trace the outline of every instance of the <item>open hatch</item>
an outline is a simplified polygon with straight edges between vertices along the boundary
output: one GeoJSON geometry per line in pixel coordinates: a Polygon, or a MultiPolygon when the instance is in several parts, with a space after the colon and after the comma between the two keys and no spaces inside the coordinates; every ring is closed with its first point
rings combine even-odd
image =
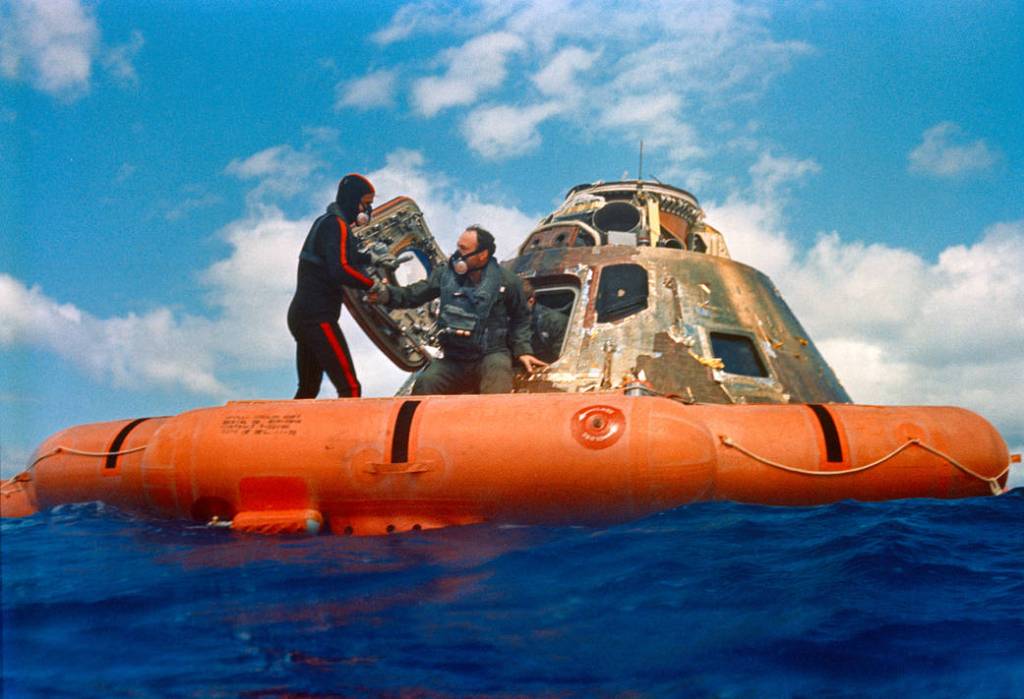
{"type": "MultiPolygon", "coordinates": [[[[446,264],[446,257],[431,233],[417,204],[407,197],[397,197],[375,208],[373,220],[366,226],[353,227],[352,232],[358,240],[360,249],[366,251],[376,261],[369,271],[372,278],[393,285],[405,286],[427,278],[436,266],[446,264]]],[[[436,321],[435,303],[412,309],[388,309],[365,300],[365,292],[346,288],[344,292],[344,303],[363,331],[394,364],[405,371],[414,371],[426,365],[437,344],[434,338],[436,321]]]]}

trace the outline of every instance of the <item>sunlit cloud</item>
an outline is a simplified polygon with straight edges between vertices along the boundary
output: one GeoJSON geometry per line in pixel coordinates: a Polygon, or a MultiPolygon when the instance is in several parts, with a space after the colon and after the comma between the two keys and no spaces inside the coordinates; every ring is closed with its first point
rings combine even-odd
{"type": "Polygon", "coordinates": [[[541,93],[549,97],[574,98],[578,96],[582,89],[577,77],[591,68],[599,56],[599,52],[593,52],[577,47],[568,47],[560,51],[542,68],[531,77],[533,83],[541,93]]]}
{"type": "MultiPolygon", "coordinates": [[[[841,231],[822,232],[810,246],[798,245],[787,229],[786,209],[798,203],[799,185],[820,171],[814,160],[761,149],[748,170],[748,180],[718,200],[704,202],[708,221],[725,234],[732,256],[769,274],[855,400],[871,403],[938,403],[964,405],[995,421],[1012,444],[1024,444],[1024,421],[1011,398],[1024,395],[1024,318],[1019,310],[1024,306],[1024,221],[1008,221],[977,231],[977,242],[949,247],[933,260],[897,246],[857,241],[841,231]]],[[[0,346],[26,345],[51,352],[100,380],[128,388],[167,387],[218,398],[247,396],[247,388],[231,384],[233,368],[292,375],[294,344],[283,321],[293,290],[298,251],[311,223],[334,193],[318,174],[319,162],[305,150],[281,144],[230,162],[224,171],[252,183],[244,214],[215,233],[227,246],[227,254],[200,273],[207,314],[182,314],[167,304],[139,314],[97,318],[52,290],[30,286],[11,276],[0,277],[0,346]],[[282,189],[318,203],[302,215],[293,217],[274,204],[282,189]]],[[[509,258],[544,211],[523,211],[516,201],[467,189],[450,174],[431,166],[422,151],[394,150],[379,168],[367,173],[378,190],[378,203],[400,194],[417,200],[442,248],[450,252],[459,233],[470,223],[481,223],[496,234],[499,258],[509,258]]],[[[496,121],[466,135],[484,153],[536,143],[538,123],[566,115],[542,103],[501,112],[501,105],[477,108],[496,121]],[[501,115],[520,117],[514,129],[502,124],[501,115]]],[[[345,314],[342,321],[366,395],[389,395],[407,376],[389,363],[345,314]]],[[[646,104],[624,101],[608,111],[619,128],[677,117],[683,103],[679,97],[646,104]]]]}
{"type": "Polygon", "coordinates": [[[358,78],[340,83],[336,87],[336,97],[334,106],[336,111],[351,107],[359,110],[393,106],[395,99],[395,93],[398,71],[391,69],[378,69],[358,78]]]}
{"type": "MultiPolygon", "coordinates": [[[[233,174],[255,180],[245,214],[216,233],[228,245],[228,253],[199,274],[209,314],[201,315],[176,312],[169,305],[156,307],[144,313],[99,318],[37,286],[29,286],[9,275],[0,274],[0,347],[28,346],[51,352],[98,380],[124,389],[166,388],[218,399],[249,397],[244,387],[232,385],[228,377],[236,367],[292,375],[295,345],[284,320],[294,288],[299,249],[312,221],[324,211],[321,207],[295,219],[288,216],[271,202],[276,189],[265,184],[287,173],[309,173],[290,146],[278,146],[233,161],[228,167],[233,174]]],[[[415,151],[397,151],[388,156],[384,166],[367,174],[375,184],[381,202],[399,195],[412,196],[418,203],[443,248],[451,250],[458,235],[470,223],[482,223],[496,235],[500,257],[509,256],[536,219],[501,201],[492,201],[458,188],[442,173],[427,169],[423,155],[415,151]]],[[[393,366],[346,315],[342,322],[366,395],[390,395],[408,375],[393,366]]],[[[306,179],[304,193],[312,199],[320,182],[306,179]]],[[[324,206],[333,196],[333,190],[321,192],[324,206]]]]}
{"type": "Polygon", "coordinates": [[[26,80],[37,89],[65,99],[75,99],[88,91],[92,72],[92,63],[100,42],[100,31],[92,12],[76,0],[10,0],[0,11],[0,70],[5,78],[26,80]]]}
{"type": "Polygon", "coordinates": [[[819,173],[821,168],[813,159],[797,159],[784,156],[776,157],[768,151],[761,153],[757,161],[751,166],[750,171],[758,196],[763,200],[780,194],[780,189],[801,180],[810,175],[819,173]]]}
{"type": "Polygon", "coordinates": [[[48,350],[79,367],[95,378],[126,389],[152,386],[184,389],[192,392],[222,396],[227,394],[226,388],[214,375],[213,358],[204,349],[204,341],[211,329],[207,320],[191,316],[177,318],[165,307],[142,315],[132,314],[115,318],[101,319],[83,311],[72,304],[59,302],[36,287],[28,287],[10,275],[0,274],[0,346],[23,344],[48,350]]]}
{"type": "Polygon", "coordinates": [[[948,247],[933,261],[905,248],[845,239],[839,231],[824,233],[807,250],[796,245],[786,229],[785,210],[795,199],[790,187],[817,170],[806,161],[774,156],[751,168],[748,188],[735,190],[724,202],[704,202],[708,222],[723,232],[733,258],[762,270],[771,277],[855,401],[862,403],[963,405],[980,413],[999,426],[1010,445],[1024,444],[1024,417],[1016,407],[1016,396],[1024,396],[1024,321],[1024,281],[1017,272],[1024,263],[1024,221],[1001,222],[978,232],[978,243],[948,247]]]}
{"type": "Polygon", "coordinates": [[[798,58],[814,51],[804,42],[776,39],[770,29],[770,16],[764,6],[727,1],[715,3],[670,3],[646,0],[622,6],[591,0],[563,2],[469,3],[460,6],[449,24],[445,15],[451,8],[431,2],[405,4],[378,37],[392,41],[449,35],[462,44],[438,52],[435,61],[447,67],[446,73],[414,81],[412,98],[419,115],[430,117],[444,109],[465,108],[463,135],[472,149],[488,158],[519,156],[540,145],[536,128],[522,128],[525,138],[512,139],[513,126],[491,117],[502,112],[481,112],[477,102],[498,86],[508,83],[517,96],[513,104],[498,105],[501,110],[519,109],[527,117],[554,98],[562,103],[556,116],[588,134],[597,133],[614,140],[644,141],[677,166],[711,154],[701,136],[703,129],[720,126],[722,120],[714,112],[757,97],[798,58]],[[530,143],[530,147],[510,148],[512,143],[530,143]],[[671,32],[671,27],[686,27],[685,32],[671,32]]]}
{"type": "Polygon", "coordinates": [[[463,129],[468,145],[479,154],[487,158],[498,159],[526,153],[536,148],[542,142],[537,128],[543,121],[563,111],[563,106],[557,100],[526,107],[517,107],[506,105],[482,107],[470,112],[463,123],[463,129]]]}
{"type": "Polygon", "coordinates": [[[416,81],[413,88],[413,100],[419,112],[424,116],[431,117],[446,108],[473,104],[481,95],[501,85],[506,78],[508,59],[514,54],[523,50],[525,43],[519,36],[505,32],[494,32],[473,38],[460,47],[446,50],[441,57],[447,69],[443,75],[427,77],[416,81]]]}
{"type": "Polygon", "coordinates": [[[427,224],[444,250],[452,251],[459,234],[471,223],[480,223],[494,234],[498,245],[498,258],[511,257],[511,250],[517,247],[542,214],[527,214],[511,204],[499,200],[491,201],[475,193],[459,188],[445,173],[427,169],[424,155],[418,151],[398,150],[388,155],[385,166],[368,174],[377,188],[381,202],[392,196],[405,195],[415,200],[424,212],[427,224]]]}
{"type": "Polygon", "coordinates": [[[957,124],[946,121],[938,124],[926,130],[922,136],[922,142],[911,151],[908,157],[910,171],[939,177],[955,177],[971,172],[983,171],[992,167],[998,159],[997,155],[986,143],[983,139],[967,142],[957,124]]]}
{"type": "Polygon", "coordinates": [[[298,194],[308,187],[310,176],[323,165],[318,158],[311,153],[295,150],[290,144],[271,147],[243,159],[234,159],[225,168],[226,173],[245,180],[258,180],[258,186],[249,195],[250,204],[272,193],[288,196],[298,194]]]}
{"type": "Polygon", "coordinates": [[[101,30],[92,7],[77,0],[8,0],[0,5],[0,76],[10,80],[24,81],[36,89],[68,102],[79,99],[90,91],[94,75],[94,64],[98,62],[114,80],[123,85],[136,85],[138,78],[133,61],[145,43],[141,32],[134,30],[126,43],[106,48],[102,43],[101,30]]]}

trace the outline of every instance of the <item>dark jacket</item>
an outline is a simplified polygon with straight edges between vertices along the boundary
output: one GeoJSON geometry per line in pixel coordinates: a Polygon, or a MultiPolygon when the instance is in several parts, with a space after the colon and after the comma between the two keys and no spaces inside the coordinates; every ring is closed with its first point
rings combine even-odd
{"type": "Polygon", "coordinates": [[[337,205],[332,203],[324,214],[314,222],[303,246],[299,258],[296,289],[288,314],[289,323],[301,322],[305,323],[337,320],[340,316],[343,287],[368,290],[373,284],[365,268],[370,262],[369,256],[359,251],[356,239],[349,231],[349,226],[337,205]]]}
{"type": "Polygon", "coordinates": [[[535,303],[531,316],[531,342],[536,356],[544,362],[553,362],[558,358],[569,318],[565,314],[547,307],[540,303],[535,303]]]}
{"type": "Polygon", "coordinates": [[[442,329],[439,339],[446,357],[471,361],[491,352],[510,351],[516,357],[533,352],[530,340],[530,312],[520,279],[512,272],[501,267],[492,259],[488,263],[478,284],[473,284],[467,276],[457,275],[448,264],[435,268],[428,279],[403,287],[389,286],[390,297],[388,305],[397,308],[410,308],[419,306],[440,297],[439,323],[442,329]],[[460,336],[457,331],[470,334],[460,336]]]}

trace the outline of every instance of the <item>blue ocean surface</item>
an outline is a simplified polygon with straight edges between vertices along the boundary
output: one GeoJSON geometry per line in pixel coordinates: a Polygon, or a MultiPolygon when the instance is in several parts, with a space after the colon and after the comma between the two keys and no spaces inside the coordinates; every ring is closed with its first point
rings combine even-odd
{"type": "Polygon", "coordinates": [[[67,506],[23,520],[2,520],[3,697],[820,697],[899,696],[958,697],[1024,697],[1024,492],[1019,489],[1001,497],[954,501],[910,500],[871,504],[848,502],[813,508],[778,508],[722,503],[686,506],[636,522],[602,528],[481,525],[376,538],[249,536],[185,523],[152,521],[97,504],[67,506]]]}

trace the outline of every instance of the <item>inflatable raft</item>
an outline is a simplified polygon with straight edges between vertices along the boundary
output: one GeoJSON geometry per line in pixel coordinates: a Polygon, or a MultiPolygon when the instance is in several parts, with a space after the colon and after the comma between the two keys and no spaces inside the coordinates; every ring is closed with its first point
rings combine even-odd
{"type": "MultiPolygon", "coordinates": [[[[971,411],[949,407],[880,407],[855,404],[768,277],[730,258],[723,234],[707,224],[696,198],[688,192],[652,180],[577,185],[558,209],[540,221],[505,266],[532,284],[536,303],[563,317],[564,330],[547,338],[548,369],[516,378],[515,394],[297,401],[236,402],[170,417],[136,419],[80,426],[55,434],[41,445],[24,472],[2,486],[3,516],[24,516],[59,504],[98,500],[129,510],[232,527],[249,532],[317,532],[370,535],[481,522],[601,524],[634,519],[695,501],[725,500],[782,505],[812,505],[846,499],[949,498],[999,494],[1007,485],[1010,460],[1006,445],[992,425],[971,411]]],[[[393,284],[411,284],[447,261],[414,201],[401,196],[378,207],[373,222],[352,231],[377,261],[373,278],[393,284]]],[[[383,354],[406,372],[423,368],[437,351],[440,321],[431,303],[416,309],[387,309],[349,292],[345,305],[383,354]]]]}
{"type": "Polygon", "coordinates": [[[1005,442],[986,420],[967,410],[950,407],[881,407],[849,404],[731,405],[687,404],[667,397],[625,393],[407,397],[318,401],[253,401],[191,411],[175,416],[81,425],[55,434],[40,446],[27,470],[2,486],[3,517],[21,517],[64,503],[97,501],[156,516],[227,525],[239,531],[270,533],[329,531],[336,534],[373,535],[483,522],[601,524],[625,521],[694,502],[724,500],[781,505],[811,505],[847,499],[870,500],[916,497],[950,498],[999,494],[1006,485],[1010,459],[1005,442]]]}

